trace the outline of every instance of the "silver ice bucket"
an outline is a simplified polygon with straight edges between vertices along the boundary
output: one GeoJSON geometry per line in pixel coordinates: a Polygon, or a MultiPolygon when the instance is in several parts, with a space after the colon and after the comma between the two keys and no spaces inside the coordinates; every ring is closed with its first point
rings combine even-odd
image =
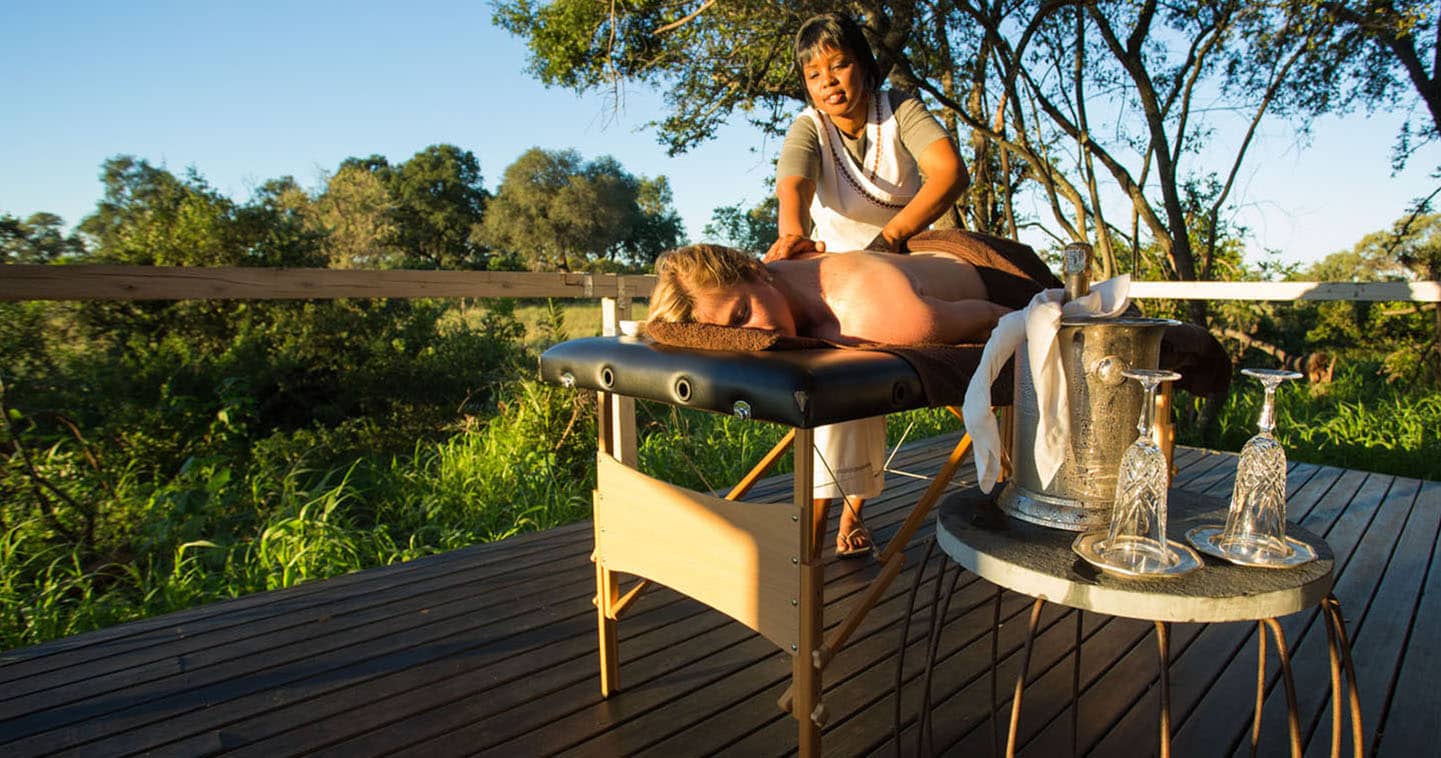
{"type": "Polygon", "coordinates": [[[1016,352],[1014,411],[1015,429],[1011,453],[1014,473],[998,499],[1000,509],[1018,519],[1058,529],[1084,531],[1105,528],[1109,523],[1120,461],[1127,447],[1135,441],[1144,394],[1139,383],[1121,375],[1127,368],[1158,368],[1161,337],[1166,327],[1180,323],[1172,320],[1136,317],[1063,319],[1058,335],[1069,401],[1071,437],[1058,472],[1049,484],[1042,483],[1033,458],[1040,414],[1025,349],[1016,352]]]}

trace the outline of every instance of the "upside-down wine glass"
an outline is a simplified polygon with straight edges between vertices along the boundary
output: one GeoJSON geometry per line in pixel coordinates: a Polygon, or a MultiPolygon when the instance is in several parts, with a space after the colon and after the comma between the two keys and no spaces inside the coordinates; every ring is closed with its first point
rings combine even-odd
{"type": "Polygon", "coordinates": [[[1143,387],[1144,397],[1138,426],[1139,437],[1124,453],[1118,475],[1116,497],[1107,536],[1099,551],[1105,562],[1115,569],[1134,574],[1164,573],[1176,566],[1180,559],[1167,541],[1167,493],[1169,484],[1168,467],[1164,453],[1155,441],[1152,428],[1156,389],[1160,382],[1179,380],[1180,374],[1167,370],[1127,369],[1122,375],[1138,380],[1143,387]]]}
{"type": "Polygon", "coordinates": [[[1261,380],[1265,393],[1258,424],[1259,433],[1246,442],[1241,452],[1230,505],[1225,526],[1217,541],[1218,547],[1230,557],[1244,563],[1263,565],[1281,563],[1291,557],[1293,549],[1286,540],[1286,481],[1287,467],[1285,451],[1272,434],[1275,427],[1275,392],[1281,382],[1302,377],[1295,371],[1246,368],[1241,373],[1261,380]]]}

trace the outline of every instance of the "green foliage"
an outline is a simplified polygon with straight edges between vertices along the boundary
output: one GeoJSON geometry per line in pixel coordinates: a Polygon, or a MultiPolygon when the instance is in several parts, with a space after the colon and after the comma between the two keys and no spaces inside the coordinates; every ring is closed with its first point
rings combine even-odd
{"type": "Polygon", "coordinates": [[[0,212],[0,263],[22,263],[35,264],[63,262],[81,257],[86,253],[83,240],[77,236],[65,233],[63,219],[55,214],[41,212],[33,214],[24,220],[0,212]]]}
{"type": "MultiPolygon", "coordinates": [[[[1378,363],[1358,361],[1341,365],[1330,385],[1283,385],[1277,396],[1275,435],[1286,449],[1289,459],[1433,480],[1441,479],[1441,398],[1428,386],[1389,384],[1377,381],[1378,363]]],[[[1263,394],[1255,380],[1238,377],[1221,411],[1217,433],[1206,438],[1193,428],[1180,428],[1178,438],[1180,442],[1236,451],[1256,432],[1263,394]]]]}
{"type": "Polygon", "coordinates": [[[586,163],[575,150],[547,151],[536,147],[526,152],[507,168],[480,237],[490,246],[522,255],[533,270],[581,270],[603,262],[649,263],[663,250],[675,246],[684,234],[680,219],[670,206],[671,196],[667,179],[634,178],[609,155],[586,163]]]}
{"type": "Polygon", "coordinates": [[[706,225],[703,232],[703,237],[743,250],[754,252],[765,252],[778,237],[778,201],[775,195],[771,194],[758,204],[747,210],[739,204],[719,207],[713,210],[711,222],[706,225]]]}
{"type": "MultiPolygon", "coordinates": [[[[1441,382],[1441,319],[1434,304],[1335,301],[1297,304],[1275,319],[1270,327],[1277,342],[1293,350],[1323,350],[1345,360],[1380,358],[1380,371],[1390,383],[1441,382]]],[[[1391,229],[1370,233],[1350,249],[1338,251],[1293,276],[1301,280],[1361,282],[1435,280],[1441,275],[1441,214],[1410,215],[1395,222],[1391,229]]]]}
{"type": "Polygon", "coordinates": [[[479,164],[473,154],[450,145],[434,145],[423,150],[388,173],[387,182],[394,205],[395,245],[408,253],[407,267],[448,269],[461,268],[483,268],[483,249],[475,242],[490,194],[484,189],[479,164]]]}
{"type": "Polygon", "coordinates": [[[374,425],[355,426],[364,449],[350,446],[347,431],[314,429],[263,439],[254,458],[191,458],[173,475],[126,468],[108,485],[106,473],[76,465],[72,446],[55,445],[39,464],[39,473],[79,499],[92,497],[100,510],[95,540],[72,539],[58,532],[42,510],[25,501],[29,482],[11,455],[0,484],[7,496],[0,529],[0,648],[12,647],[207,602],[413,558],[566,523],[588,515],[593,476],[594,405],[591,396],[525,381],[506,381],[496,416],[484,422],[471,417],[449,435],[417,441],[417,432],[407,435],[408,451],[388,452],[374,425]]]}
{"type": "Polygon", "coordinates": [[[787,112],[802,96],[802,87],[792,68],[791,38],[803,19],[820,12],[834,9],[834,4],[814,2],[731,2],[714,4],[691,16],[693,6],[648,1],[609,6],[585,0],[506,0],[495,3],[494,23],[525,39],[531,52],[530,69],[541,81],[582,92],[615,85],[619,79],[644,82],[662,92],[671,113],[658,125],[660,139],[674,155],[710,138],[733,111],[741,110],[755,123],[764,123],[778,130],[787,112]]]}

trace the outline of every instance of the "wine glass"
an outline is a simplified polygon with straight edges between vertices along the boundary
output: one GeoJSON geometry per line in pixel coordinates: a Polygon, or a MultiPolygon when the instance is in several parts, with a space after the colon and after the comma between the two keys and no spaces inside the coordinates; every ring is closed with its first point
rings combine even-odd
{"type": "Polygon", "coordinates": [[[1122,375],[1140,381],[1144,392],[1137,439],[1124,453],[1118,474],[1117,488],[1110,525],[1104,542],[1098,546],[1100,555],[1113,569],[1135,574],[1165,573],[1175,568],[1180,558],[1167,541],[1167,493],[1169,484],[1168,467],[1164,453],[1156,443],[1152,428],[1156,389],[1160,383],[1180,379],[1180,374],[1172,371],[1144,369],[1126,369],[1122,375]]]}
{"type": "Polygon", "coordinates": [[[1292,556],[1293,548],[1286,539],[1286,485],[1287,463],[1284,449],[1272,434],[1275,426],[1275,392],[1281,382],[1302,377],[1300,373],[1286,370],[1246,368],[1242,373],[1262,381],[1265,393],[1258,425],[1259,432],[1246,442],[1241,452],[1230,506],[1224,528],[1216,541],[1219,548],[1230,558],[1242,563],[1261,565],[1283,563],[1292,556]]]}

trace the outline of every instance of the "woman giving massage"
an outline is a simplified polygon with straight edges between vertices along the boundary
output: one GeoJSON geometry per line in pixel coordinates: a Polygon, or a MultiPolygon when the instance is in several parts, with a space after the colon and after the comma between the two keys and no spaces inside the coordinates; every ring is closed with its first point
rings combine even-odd
{"type": "MultiPolygon", "coordinates": [[[[795,65],[809,105],[787,132],[777,166],[778,238],[764,257],[768,263],[827,250],[868,250],[892,253],[903,251],[907,240],[949,211],[968,183],[967,171],[948,133],[917,98],[882,87],[886,74],[878,65],[860,25],[843,14],[827,12],[804,22],[794,40],[795,65]]],[[[874,417],[816,429],[816,504],[823,510],[831,499],[845,497],[847,504],[840,516],[836,555],[843,557],[869,555],[873,543],[859,516],[863,501],[882,492],[885,443],[885,417],[874,417]]],[[[832,302],[834,317],[863,310],[865,280],[847,283],[847,298],[832,302]]],[[[810,318],[812,301],[793,291],[802,319],[810,318]]],[[[855,263],[827,269],[826,281],[838,285],[844,270],[855,263]]],[[[889,304],[878,298],[871,304],[885,308],[889,304]]]]}

